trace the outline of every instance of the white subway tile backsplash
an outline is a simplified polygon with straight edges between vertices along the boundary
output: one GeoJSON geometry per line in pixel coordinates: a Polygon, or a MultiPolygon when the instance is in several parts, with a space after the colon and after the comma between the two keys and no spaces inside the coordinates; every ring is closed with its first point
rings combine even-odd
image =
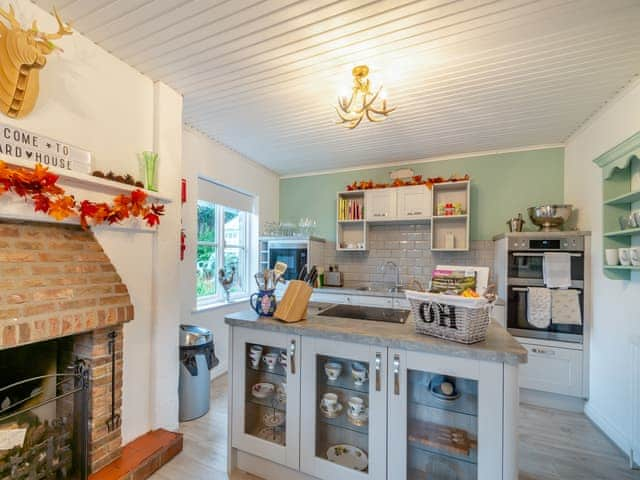
{"type": "Polygon", "coordinates": [[[376,225],[369,228],[369,252],[335,252],[335,243],[329,241],[325,247],[324,266],[339,264],[339,268],[344,274],[344,280],[347,285],[360,284],[364,283],[382,287],[395,282],[394,274],[383,274],[383,266],[388,261],[392,261],[399,266],[401,283],[406,284],[415,279],[426,285],[433,270],[437,264],[480,266],[493,267],[493,241],[471,241],[471,249],[467,252],[432,252],[430,248],[429,225],[376,225]]]}

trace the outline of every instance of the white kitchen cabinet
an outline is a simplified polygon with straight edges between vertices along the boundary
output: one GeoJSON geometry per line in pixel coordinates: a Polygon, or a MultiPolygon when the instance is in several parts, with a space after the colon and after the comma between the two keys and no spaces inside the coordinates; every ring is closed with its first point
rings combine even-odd
{"type": "Polygon", "coordinates": [[[522,345],[528,352],[528,363],[521,365],[519,387],[577,397],[585,397],[583,390],[583,351],[579,349],[564,348],[538,343],[526,343],[519,339],[522,345]]]}
{"type": "MultiPolygon", "coordinates": [[[[388,479],[399,480],[415,480],[429,478],[441,480],[503,480],[503,365],[498,363],[390,349],[388,355],[388,444],[393,447],[388,449],[388,479]],[[451,398],[445,398],[438,386],[444,381],[455,388],[451,398]]],[[[510,451],[509,455],[515,455],[515,445],[504,445],[510,451]]],[[[517,408],[517,399],[510,399],[516,404],[510,408],[517,408]]],[[[513,480],[505,474],[505,480],[513,480]]]]}
{"type": "Polygon", "coordinates": [[[301,414],[302,418],[300,435],[301,461],[300,470],[304,473],[321,479],[360,480],[383,480],[387,478],[387,439],[386,435],[387,421],[387,377],[385,371],[387,367],[387,348],[309,337],[303,337],[302,354],[301,414]],[[356,447],[367,456],[368,461],[362,470],[358,470],[330,462],[327,455],[329,447],[343,444],[356,447]],[[325,393],[335,393],[343,410],[333,418],[327,418],[320,408],[322,398],[325,393]],[[368,410],[368,416],[354,419],[348,415],[349,401],[354,398],[361,399],[368,410]],[[341,365],[341,371],[335,380],[329,379],[324,367],[329,361],[341,365]],[[351,371],[358,367],[367,373],[367,378],[359,383],[351,371]]]}
{"type": "Polygon", "coordinates": [[[397,213],[397,195],[396,188],[386,188],[382,189],[369,190],[365,191],[365,219],[368,221],[383,221],[396,219],[397,213]]]}
{"type": "Polygon", "coordinates": [[[243,328],[233,328],[233,379],[232,402],[233,414],[231,422],[233,447],[295,470],[299,469],[300,413],[300,337],[294,335],[243,328]],[[276,390],[270,394],[258,393],[257,397],[252,390],[254,386],[261,383],[267,383],[275,386],[276,390]],[[258,365],[253,365],[250,357],[252,348],[262,349],[258,365]],[[276,362],[271,369],[264,358],[271,354],[277,356],[276,362]]]}
{"type": "Polygon", "coordinates": [[[432,207],[432,195],[430,190],[424,185],[401,187],[396,189],[397,201],[397,219],[426,219],[431,217],[432,207]]]}

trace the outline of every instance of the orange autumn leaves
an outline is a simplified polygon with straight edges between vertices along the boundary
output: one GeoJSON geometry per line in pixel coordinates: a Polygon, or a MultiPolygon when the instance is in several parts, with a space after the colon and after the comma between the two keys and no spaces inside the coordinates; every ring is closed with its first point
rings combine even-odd
{"type": "Polygon", "coordinates": [[[120,223],[124,220],[132,217],[143,219],[149,227],[153,227],[159,224],[160,218],[164,213],[164,206],[147,203],[147,194],[141,190],[135,190],[129,195],[122,194],[115,197],[111,204],[104,202],[97,203],[87,200],[77,202],[72,195],[67,195],[63,189],[56,184],[59,177],[40,164],[36,164],[34,170],[10,167],[0,160],[0,196],[8,192],[12,192],[23,198],[29,198],[33,201],[35,211],[44,213],[60,221],[73,216],[79,216],[81,225],[84,229],[88,228],[90,223],[94,225],[120,223]]]}

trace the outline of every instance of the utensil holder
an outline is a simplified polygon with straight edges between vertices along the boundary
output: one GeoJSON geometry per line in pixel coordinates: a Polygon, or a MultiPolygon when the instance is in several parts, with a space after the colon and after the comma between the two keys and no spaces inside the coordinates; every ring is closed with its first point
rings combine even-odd
{"type": "Polygon", "coordinates": [[[275,312],[274,317],[282,321],[289,323],[300,321],[306,319],[307,309],[310,297],[314,291],[305,281],[293,280],[289,282],[288,287],[278,305],[275,312]]]}

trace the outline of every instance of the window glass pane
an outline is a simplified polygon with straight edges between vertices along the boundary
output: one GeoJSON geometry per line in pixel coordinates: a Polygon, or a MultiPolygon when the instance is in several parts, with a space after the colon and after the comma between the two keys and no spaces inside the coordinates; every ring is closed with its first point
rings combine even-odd
{"type": "Polygon", "coordinates": [[[244,277],[246,271],[245,254],[245,250],[240,248],[232,247],[228,247],[224,249],[224,267],[228,277],[233,268],[235,268],[234,282],[230,290],[230,293],[246,292],[246,280],[244,277]]]}
{"type": "Polygon", "coordinates": [[[216,205],[208,202],[198,201],[198,241],[216,242],[216,205]]]}
{"type": "Polygon", "coordinates": [[[245,240],[245,212],[241,212],[236,210],[224,207],[224,235],[225,245],[244,246],[245,240]]]}
{"type": "Polygon", "coordinates": [[[216,248],[211,246],[198,245],[197,252],[197,296],[200,297],[215,295],[217,286],[217,273],[216,248]]]}

